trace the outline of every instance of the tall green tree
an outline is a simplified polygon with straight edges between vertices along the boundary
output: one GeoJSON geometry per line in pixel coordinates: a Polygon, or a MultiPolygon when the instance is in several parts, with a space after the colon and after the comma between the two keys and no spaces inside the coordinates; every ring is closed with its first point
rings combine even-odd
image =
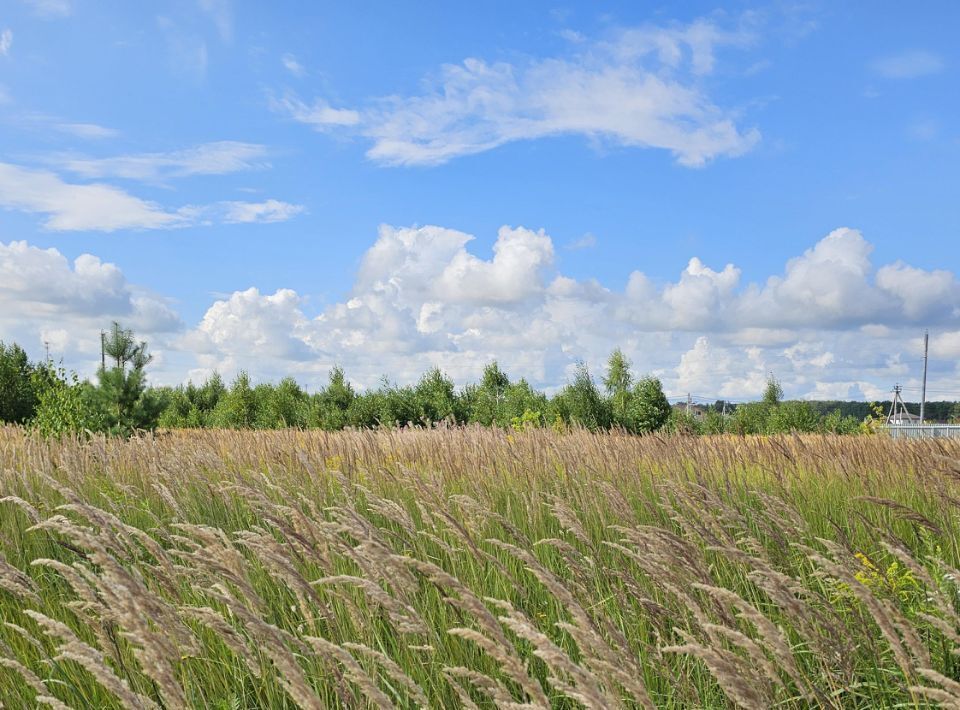
{"type": "Polygon", "coordinates": [[[611,416],[609,405],[598,389],[585,363],[579,362],[576,368],[573,381],[564,388],[557,396],[553,408],[556,414],[566,421],[593,430],[610,428],[611,416]]]}
{"type": "Polygon", "coordinates": [[[128,434],[136,430],[156,428],[162,403],[146,390],[146,366],[153,360],[148,351],[146,342],[136,340],[132,330],[122,328],[119,323],[113,322],[110,331],[104,335],[102,343],[106,363],[98,370],[98,398],[102,404],[104,424],[109,432],[123,434],[128,434]]]}
{"type": "Polygon", "coordinates": [[[783,400],[784,392],[781,383],[771,374],[768,379],[766,385],[762,399],[763,403],[770,406],[776,406],[783,400]]]}
{"type": "Polygon", "coordinates": [[[258,406],[257,398],[251,385],[249,377],[245,371],[239,371],[228,392],[221,397],[211,418],[215,426],[227,428],[253,428],[257,422],[258,406]]]}
{"type": "Polygon", "coordinates": [[[464,392],[465,407],[468,421],[486,426],[505,426],[509,423],[510,417],[505,406],[505,402],[508,389],[511,385],[509,378],[496,361],[494,361],[485,366],[480,384],[468,386],[464,392]]]}
{"type": "Polygon", "coordinates": [[[7,346],[0,340],[0,422],[24,423],[34,416],[37,404],[37,394],[31,377],[36,368],[29,360],[25,351],[15,343],[7,346]]]}
{"type": "Polygon", "coordinates": [[[611,354],[608,360],[606,374],[603,379],[606,392],[610,399],[611,413],[614,424],[623,427],[628,428],[628,418],[627,413],[631,397],[632,376],[630,372],[630,363],[618,347],[611,354]]]}
{"type": "Polygon", "coordinates": [[[434,367],[424,374],[414,389],[413,394],[415,402],[416,421],[426,425],[438,423],[444,421],[455,423],[460,419],[458,403],[453,382],[439,368],[434,367]]]}
{"type": "MultiPolygon", "coordinates": [[[[350,383],[346,379],[343,369],[335,365],[328,375],[328,385],[313,397],[309,414],[309,422],[311,426],[316,426],[326,430],[339,430],[351,423],[351,409],[354,405],[357,395],[350,383]]],[[[356,425],[370,425],[365,423],[356,425]]]]}
{"type": "Polygon", "coordinates": [[[671,417],[671,407],[666,397],[660,379],[650,376],[639,379],[633,390],[632,395],[628,401],[628,409],[625,416],[627,428],[635,433],[645,433],[655,431],[663,427],[671,417]]]}

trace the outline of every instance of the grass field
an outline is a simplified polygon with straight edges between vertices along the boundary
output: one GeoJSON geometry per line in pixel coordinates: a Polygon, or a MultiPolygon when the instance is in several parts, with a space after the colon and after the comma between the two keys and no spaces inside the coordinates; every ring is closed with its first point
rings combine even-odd
{"type": "Polygon", "coordinates": [[[7,708],[54,707],[96,708],[547,707],[960,707],[960,441],[896,442],[877,437],[675,438],[474,430],[363,432],[176,432],[148,439],[46,442],[14,429],[0,429],[0,695],[7,708]]]}

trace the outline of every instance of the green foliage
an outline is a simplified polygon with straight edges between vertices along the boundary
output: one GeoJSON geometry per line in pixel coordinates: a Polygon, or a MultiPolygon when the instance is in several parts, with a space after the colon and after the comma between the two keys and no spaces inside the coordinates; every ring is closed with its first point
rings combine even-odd
{"type": "Polygon", "coordinates": [[[112,366],[100,368],[98,372],[99,385],[96,394],[105,431],[126,436],[137,430],[154,429],[164,404],[154,392],[147,392],[145,368],[153,358],[147,352],[147,343],[136,341],[132,331],[123,328],[115,321],[102,341],[104,352],[112,366]]]}
{"type": "Polygon", "coordinates": [[[701,422],[703,433],[713,435],[726,433],[728,426],[728,417],[724,416],[721,411],[714,408],[706,411],[701,422]]]}
{"type": "Polygon", "coordinates": [[[313,397],[309,407],[308,418],[308,425],[331,431],[342,429],[351,424],[357,425],[351,420],[351,413],[358,414],[353,410],[357,396],[349,382],[345,378],[344,371],[338,365],[330,371],[328,385],[313,397]]]}
{"type": "Polygon", "coordinates": [[[687,412],[684,406],[672,407],[668,418],[665,423],[664,428],[669,433],[685,435],[693,435],[703,433],[701,423],[694,414],[687,412]]]}
{"type": "Polygon", "coordinates": [[[159,426],[166,428],[196,428],[213,426],[213,413],[222,397],[226,394],[227,390],[219,374],[214,373],[204,384],[198,387],[191,382],[184,386],[180,386],[168,391],[165,398],[165,407],[159,418],[159,426]]]}
{"type": "Polygon", "coordinates": [[[75,373],[68,374],[64,368],[48,364],[34,369],[31,375],[31,383],[38,399],[34,417],[29,422],[29,426],[44,436],[60,436],[66,434],[88,434],[105,428],[101,411],[96,407],[94,394],[88,383],[81,383],[75,373]]]}
{"type": "Polygon", "coordinates": [[[960,402],[955,403],[950,412],[948,420],[950,423],[960,424],[960,402]]]}
{"type": "Polygon", "coordinates": [[[29,362],[26,352],[16,343],[7,346],[0,340],[0,422],[24,423],[34,415],[37,404],[37,395],[31,377],[36,368],[29,362]]]}
{"type": "Polygon", "coordinates": [[[573,381],[558,394],[554,402],[554,410],[565,422],[594,430],[609,428],[612,421],[610,402],[603,397],[597,388],[586,364],[581,362],[577,365],[573,381]]]}
{"type": "Polygon", "coordinates": [[[527,409],[519,416],[512,417],[511,426],[515,431],[523,431],[532,428],[539,428],[543,426],[543,416],[540,412],[527,409]]]}
{"type": "Polygon", "coordinates": [[[663,391],[661,381],[657,378],[649,376],[641,379],[637,382],[628,400],[624,418],[625,428],[629,431],[636,433],[645,433],[655,431],[663,427],[671,417],[671,407],[663,391]]]}
{"type": "Polygon", "coordinates": [[[768,417],[766,425],[766,433],[800,433],[817,431],[820,427],[820,419],[809,403],[802,401],[785,401],[767,410],[768,417]]]}
{"type": "Polygon", "coordinates": [[[486,426],[505,426],[509,418],[507,414],[508,408],[505,404],[507,393],[511,385],[508,376],[500,369],[499,364],[495,361],[485,366],[479,385],[469,385],[463,393],[464,407],[468,421],[486,426]]]}
{"type": "Polygon", "coordinates": [[[455,392],[454,383],[436,366],[423,375],[413,391],[415,417],[411,421],[428,425],[443,421],[454,423],[458,421],[459,408],[455,392]]]}
{"type": "Polygon", "coordinates": [[[783,398],[784,394],[783,389],[779,381],[771,374],[767,381],[766,387],[762,398],[762,402],[770,406],[777,406],[783,398]]]}
{"type": "Polygon", "coordinates": [[[302,427],[306,426],[308,418],[309,398],[293,378],[286,377],[275,387],[268,385],[259,385],[255,388],[254,392],[257,403],[256,412],[256,424],[258,428],[273,428],[302,427]]]}
{"type": "MultiPolygon", "coordinates": [[[[513,383],[495,360],[484,368],[480,382],[458,389],[450,378],[437,367],[428,370],[413,387],[394,385],[385,378],[377,389],[355,392],[340,366],[331,369],[328,385],[310,397],[293,378],[254,386],[242,371],[228,389],[216,372],[201,385],[191,383],[175,387],[147,387],[145,369],[151,360],[146,343],[136,341],[132,332],[115,323],[103,339],[108,365],[98,371],[98,387],[75,382],[84,409],[96,415],[82,417],[87,429],[123,435],[160,426],[166,428],[257,428],[312,427],[332,431],[348,427],[361,428],[476,424],[509,428],[551,425],[561,431],[577,425],[594,431],[618,428],[635,434],[665,429],[679,432],[765,434],[814,431],[839,434],[873,433],[882,423],[889,403],[783,401],[782,385],[771,375],[760,401],[726,407],[721,401],[689,418],[684,412],[672,411],[658,379],[648,376],[635,381],[629,362],[619,348],[610,354],[600,392],[584,363],[578,364],[572,381],[551,399],[522,379],[513,383]]],[[[45,367],[31,364],[20,346],[0,344],[0,421],[24,422],[34,418],[40,400],[34,375],[45,367]]],[[[960,403],[932,402],[927,409],[931,420],[960,419],[960,403]]],[[[53,407],[70,409],[66,401],[53,407]]],[[[51,431],[66,424],[50,424],[51,431]]]]}
{"type": "Polygon", "coordinates": [[[603,379],[604,386],[607,394],[610,399],[610,406],[611,416],[614,424],[623,428],[631,429],[629,420],[634,418],[628,415],[628,408],[631,403],[631,392],[632,376],[630,372],[630,364],[619,348],[613,351],[608,360],[606,374],[603,379]]]}
{"type": "Polygon", "coordinates": [[[219,399],[218,403],[211,416],[212,423],[215,427],[246,429],[254,427],[257,421],[257,415],[258,409],[256,395],[251,387],[249,377],[245,371],[240,371],[226,394],[219,399]]]}
{"type": "Polygon", "coordinates": [[[822,418],[820,425],[820,430],[826,433],[839,434],[856,434],[860,431],[861,423],[857,418],[849,415],[844,416],[840,409],[836,409],[831,412],[822,418]]]}

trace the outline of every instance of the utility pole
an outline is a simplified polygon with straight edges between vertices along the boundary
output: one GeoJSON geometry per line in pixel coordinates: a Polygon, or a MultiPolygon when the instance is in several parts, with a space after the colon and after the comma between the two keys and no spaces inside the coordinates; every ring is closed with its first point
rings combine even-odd
{"type": "Polygon", "coordinates": [[[687,397],[686,408],[686,412],[687,416],[690,416],[691,414],[692,401],[692,397],[690,393],[688,393],[687,397]]]}
{"type": "Polygon", "coordinates": [[[924,336],[923,376],[921,400],[919,416],[919,424],[924,425],[926,389],[928,362],[928,352],[929,332],[925,329],[924,336]]]}
{"type": "Polygon", "coordinates": [[[105,372],[105,333],[102,329],[100,335],[101,336],[100,340],[101,348],[101,369],[105,372]]]}
{"type": "Polygon", "coordinates": [[[45,354],[45,359],[48,364],[50,362],[49,349],[49,342],[45,340],[44,342],[45,354]]]}

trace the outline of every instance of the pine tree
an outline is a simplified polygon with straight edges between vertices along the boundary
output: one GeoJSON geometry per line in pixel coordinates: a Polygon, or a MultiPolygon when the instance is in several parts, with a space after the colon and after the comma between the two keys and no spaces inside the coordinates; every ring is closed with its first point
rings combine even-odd
{"type": "Polygon", "coordinates": [[[128,434],[139,429],[151,429],[155,427],[159,412],[157,403],[146,391],[145,367],[152,361],[152,356],[147,353],[147,342],[137,342],[132,330],[122,328],[119,323],[113,321],[111,329],[103,338],[102,343],[106,363],[98,371],[98,398],[103,409],[102,413],[107,430],[119,434],[128,434]]]}

